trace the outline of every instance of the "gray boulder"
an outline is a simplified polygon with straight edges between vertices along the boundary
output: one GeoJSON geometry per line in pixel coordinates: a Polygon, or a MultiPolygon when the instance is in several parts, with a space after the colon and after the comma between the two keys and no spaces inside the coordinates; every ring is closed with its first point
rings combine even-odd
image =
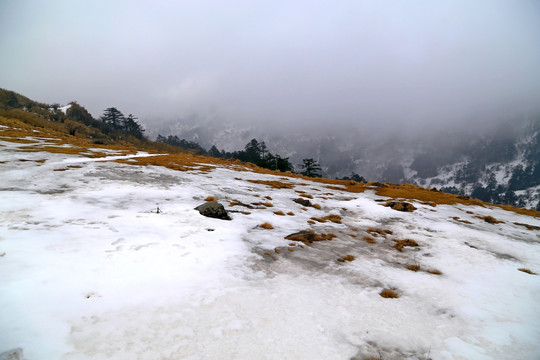
{"type": "Polygon", "coordinates": [[[219,203],[214,201],[210,201],[196,207],[195,210],[199,211],[200,214],[204,216],[214,218],[226,220],[231,220],[231,219],[228,213],[225,209],[223,205],[219,203]]]}

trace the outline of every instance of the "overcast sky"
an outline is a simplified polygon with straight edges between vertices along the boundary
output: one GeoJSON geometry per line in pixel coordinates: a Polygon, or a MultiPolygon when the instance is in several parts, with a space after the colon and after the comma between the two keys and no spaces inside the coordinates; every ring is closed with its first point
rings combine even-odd
{"type": "Polygon", "coordinates": [[[66,103],[74,99],[98,117],[105,107],[115,106],[125,113],[132,113],[144,119],[169,117],[173,119],[196,114],[203,118],[260,122],[303,123],[309,122],[396,125],[438,124],[457,120],[486,118],[499,112],[510,111],[540,103],[540,0],[391,1],[293,1],[198,1],[0,0],[0,87],[16,91],[38,101],[66,103]]]}

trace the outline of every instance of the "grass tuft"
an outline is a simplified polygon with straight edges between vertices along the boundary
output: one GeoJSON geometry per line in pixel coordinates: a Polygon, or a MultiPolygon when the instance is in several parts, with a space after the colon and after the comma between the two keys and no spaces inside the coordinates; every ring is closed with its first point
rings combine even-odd
{"type": "Polygon", "coordinates": [[[467,224],[471,224],[473,223],[467,220],[460,219],[460,217],[456,217],[458,216],[452,218],[452,219],[458,222],[459,222],[467,224]]]}
{"type": "Polygon", "coordinates": [[[536,273],[527,268],[519,268],[518,270],[531,275],[537,275],[536,273]]]}
{"type": "Polygon", "coordinates": [[[380,296],[384,298],[397,298],[400,296],[393,290],[389,289],[385,289],[381,291],[380,296]]]}
{"type": "Polygon", "coordinates": [[[504,223],[504,221],[502,221],[498,220],[491,216],[477,216],[475,217],[483,220],[488,223],[493,224],[504,223]]]}
{"type": "Polygon", "coordinates": [[[365,236],[364,235],[363,240],[370,244],[376,244],[376,243],[375,239],[369,236],[365,236]]]}
{"type": "Polygon", "coordinates": [[[319,222],[323,223],[327,221],[331,221],[331,222],[340,224],[342,223],[341,220],[342,220],[341,216],[340,216],[336,214],[331,214],[326,216],[318,218],[319,217],[312,217],[311,219],[316,221],[319,222]]]}
{"type": "Polygon", "coordinates": [[[416,241],[411,239],[407,239],[401,240],[394,239],[392,240],[396,243],[393,247],[399,251],[402,252],[403,248],[406,247],[417,247],[419,246],[417,242],[416,241]]]}
{"type": "Polygon", "coordinates": [[[523,223],[515,222],[514,223],[515,225],[522,226],[526,227],[527,229],[532,231],[533,230],[540,230],[540,227],[538,226],[531,225],[523,223]]]}
{"type": "Polygon", "coordinates": [[[276,211],[272,212],[276,215],[283,216],[285,216],[285,213],[283,211],[279,210],[280,211],[276,211]]]}
{"type": "Polygon", "coordinates": [[[213,196],[207,196],[205,199],[205,201],[210,202],[217,202],[217,198],[213,196]]]}
{"type": "Polygon", "coordinates": [[[316,208],[314,209],[319,209],[320,210],[321,209],[321,205],[317,204],[313,204],[312,207],[316,208]]]}
{"type": "Polygon", "coordinates": [[[273,225],[269,224],[271,223],[266,222],[258,226],[264,229],[274,229],[273,225]]]}
{"type": "Polygon", "coordinates": [[[370,228],[366,230],[366,232],[375,237],[377,237],[380,235],[384,237],[386,237],[386,235],[390,235],[394,233],[390,230],[387,230],[374,228],[370,228]]]}
{"type": "Polygon", "coordinates": [[[356,258],[352,255],[347,255],[343,257],[337,259],[338,262],[352,261],[356,258]]]}
{"type": "Polygon", "coordinates": [[[420,266],[416,264],[412,265],[408,265],[406,268],[409,270],[416,272],[420,270],[420,266]]]}
{"type": "Polygon", "coordinates": [[[248,182],[266,185],[272,187],[272,188],[281,189],[286,188],[284,189],[289,189],[293,188],[294,185],[291,184],[278,181],[273,181],[255,180],[247,180],[248,182]]]}
{"type": "Polygon", "coordinates": [[[294,213],[294,212],[291,211],[287,213],[287,215],[292,216],[296,215],[294,213]]]}

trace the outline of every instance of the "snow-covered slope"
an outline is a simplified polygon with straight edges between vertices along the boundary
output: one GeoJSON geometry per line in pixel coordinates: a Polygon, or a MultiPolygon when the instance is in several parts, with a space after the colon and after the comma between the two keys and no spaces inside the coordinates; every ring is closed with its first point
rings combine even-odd
{"type": "Polygon", "coordinates": [[[211,170],[174,171],[163,167],[120,164],[112,160],[149,155],[89,149],[83,155],[46,152],[43,145],[59,146],[55,141],[36,135],[14,142],[0,135],[0,352],[21,347],[26,359],[361,359],[538,359],[540,355],[540,277],[517,270],[521,267],[540,272],[540,219],[490,207],[455,205],[428,206],[415,201],[416,211],[408,213],[381,206],[383,199],[371,189],[359,194],[328,187],[323,183],[216,166],[211,170]],[[211,194],[232,211],[230,221],[204,217],[193,209],[211,194]],[[309,246],[283,237],[304,229],[336,234],[336,238],[309,246]],[[302,192],[322,208],[304,207],[292,201],[302,192]],[[394,240],[414,239],[419,246],[396,250],[394,240]],[[341,223],[313,221],[330,214],[340,215],[341,223]],[[384,298],[379,295],[383,289],[394,289],[399,298],[384,298]],[[290,188],[273,188],[260,181],[276,181],[290,188]],[[494,224],[483,221],[485,215],[504,222],[494,224]],[[407,270],[410,265],[419,265],[420,271],[407,270]],[[353,261],[336,261],[351,254],[353,261]],[[267,221],[274,229],[259,227],[267,221]]]}

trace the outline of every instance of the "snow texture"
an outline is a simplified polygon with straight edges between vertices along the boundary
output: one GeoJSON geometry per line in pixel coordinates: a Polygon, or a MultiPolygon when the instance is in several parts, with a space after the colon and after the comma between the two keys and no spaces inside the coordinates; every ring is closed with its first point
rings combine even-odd
{"type": "Polygon", "coordinates": [[[0,352],[22,347],[26,359],[362,359],[372,357],[388,359],[540,359],[540,277],[517,270],[524,267],[540,273],[539,232],[514,223],[540,226],[540,219],[492,208],[440,205],[435,207],[414,203],[418,210],[405,214],[379,205],[382,198],[369,191],[358,195],[327,188],[325,184],[217,167],[211,173],[173,171],[162,167],[129,165],[113,162],[122,155],[111,151],[106,158],[92,158],[79,155],[20,151],[23,145],[0,140],[0,352]],[[201,216],[195,209],[210,194],[232,211],[232,222],[201,216]],[[336,239],[295,247],[284,236],[309,227],[319,233],[335,233],[336,239]],[[323,207],[305,209],[291,200],[299,197],[297,191],[306,191],[323,207]],[[376,245],[362,241],[368,228],[388,229],[394,234],[375,237],[376,245]],[[291,189],[276,189],[247,180],[278,180],[296,185],[291,189]],[[307,223],[310,217],[340,214],[343,223],[307,223]],[[394,250],[392,239],[414,239],[420,246],[394,250]],[[384,288],[396,290],[398,299],[387,299],[378,295],[384,288]],[[505,223],[490,224],[475,216],[492,216],[505,223]],[[228,205],[233,200],[252,205],[253,209],[228,205]],[[335,261],[348,253],[356,258],[350,262],[335,261]],[[405,268],[410,264],[421,265],[418,273],[405,268]],[[273,224],[272,231],[259,227],[264,221],[273,224]],[[294,216],[273,214],[277,211],[294,212],[294,216]],[[271,201],[273,207],[252,204],[271,201]],[[424,270],[440,270],[441,276],[424,270]]]}

